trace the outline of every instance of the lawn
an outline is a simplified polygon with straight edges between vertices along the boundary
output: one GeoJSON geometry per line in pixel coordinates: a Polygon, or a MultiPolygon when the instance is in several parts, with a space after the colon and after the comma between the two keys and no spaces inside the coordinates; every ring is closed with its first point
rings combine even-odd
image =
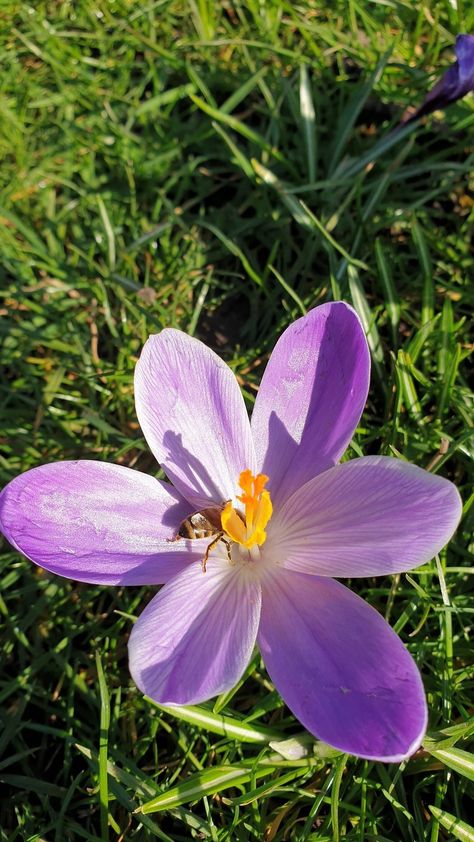
{"type": "Polygon", "coordinates": [[[387,618],[414,657],[422,673],[429,706],[429,730],[423,748],[404,763],[389,765],[348,757],[311,738],[284,705],[256,654],[235,691],[194,709],[164,710],[142,696],[129,677],[126,645],[133,621],[152,595],[152,589],[90,586],[54,577],[2,544],[0,611],[0,739],[0,842],[71,842],[75,840],[328,842],[474,840],[465,803],[474,779],[471,628],[472,618],[472,398],[468,378],[474,279],[469,237],[474,215],[472,192],[473,95],[427,118],[393,131],[452,61],[456,33],[474,31],[474,11],[459,0],[412,2],[244,0],[134,3],[130,0],[56,0],[22,3],[5,1],[0,8],[0,334],[2,350],[0,461],[1,486],[25,469],[58,459],[104,459],[162,477],[142,435],[134,409],[133,370],[146,337],[172,325],[205,341],[233,367],[250,412],[266,361],[281,331],[313,306],[340,298],[354,305],[363,323],[373,358],[368,406],[345,458],[379,453],[407,460],[456,482],[464,501],[464,517],[456,535],[440,557],[405,575],[351,581],[351,586],[387,618]]]}

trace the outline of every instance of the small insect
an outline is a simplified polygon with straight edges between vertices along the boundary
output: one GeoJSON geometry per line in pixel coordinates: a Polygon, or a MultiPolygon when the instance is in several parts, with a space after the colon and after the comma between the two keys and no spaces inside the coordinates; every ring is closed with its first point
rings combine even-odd
{"type": "Polygon", "coordinates": [[[182,522],[175,538],[170,540],[176,541],[182,538],[193,539],[212,538],[207,548],[202,561],[202,569],[205,574],[206,566],[210,552],[219,541],[222,541],[226,547],[228,557],[231,562],[231,543],[226,537],[222,527],[221,518],[221,514],[226,504],[224,502],[221,506],[207,507],[192,514],[182,522]]]}

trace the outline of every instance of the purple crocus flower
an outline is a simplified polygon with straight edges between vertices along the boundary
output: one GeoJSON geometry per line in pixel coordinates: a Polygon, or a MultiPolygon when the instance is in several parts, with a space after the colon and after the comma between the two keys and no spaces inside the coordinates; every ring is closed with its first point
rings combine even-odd
{"type": "Polygon", "coordinates": [[[174,486],[121,466],[93,461],[61,462],[38,467],[14,479],[0,495],[0,523],[10,542],[31,560],[56,574],[92,583],[134,585],[165,583],[137,620],[129,639],[130,671],[139,688],[160,704],[194,704],[231,689],[245,670],[257,642],[273,682],[294,714],[312,734],[344,751],[370,759],[401,761],[418,747],[426,730],[426,704],[419,671],[402,643],[380,614],[334,578],[385,575],[404,571],[430,560],[452,536],[461,514],[460,498],[453,483],[400,460],[372,455],[337,464],[350,441],[366,401],[370,363],[364,331],[354,310],[342,301],[319,306],[292,324],[279,339],[265,371],[250,424],[236,379],[228,366],[202,343],[175,329],[166,329],[146,342],[135,373],[137,415],[150,447],[174,486]]]}
{"type": "Polygon", "coordinates": [[[463,97],[468,93],[474,90],[474,35],[461,34],[456,37],[455,51],[457,59],[428,93],[420,107],[404,122],[407,123],[445,107],[463,97]]]}

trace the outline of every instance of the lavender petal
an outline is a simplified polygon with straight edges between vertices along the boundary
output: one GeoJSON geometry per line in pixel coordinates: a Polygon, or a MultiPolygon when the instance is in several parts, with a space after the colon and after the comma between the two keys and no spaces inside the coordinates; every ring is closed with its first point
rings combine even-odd
{"type": "Polygon", "coordinates": [[[255,642],[260,615],[261,593],[258,581],[242,574],[241,569],[229,566],[227,559],[217,557],[214,553],[209,558],[205,574],[198,565],[188,568],[167,584],[149,604],[134,626],[129,643],[129,660],[132,677],[140,690],[161,704],[195,704],[206,700],[233,687],[248,664],[255,642]]]}
{"type": "Polygon", "coordinates": [[[258,641],[268,672],[287,705],[306,728],[318,738],[345,752],[369,759],[398,762],[412,754],[419,746],[425,732],[427,713],[421,677],[413,660],[393,630],[375,610],[341,584],[333,580],[280,570],[278,575],[269,579],[263,589],[261,623],[258,641]]]}
{"type": "Polygon", "coordinates": [[[215,354],[202,343],[177,330],[165,329],[160,334],[150,337],[144,347],[135,372],[135,390],[137,415],[150,448],[172,482],[196,510],[210,504],[220,504],[234,497],[240,472],[246,468],[254,469],[255,459],[248,417],[240,390],[231,369],[215,354]]]}
{"type": "Polygon", "coordinates": [[[268,485],[275,507],[282,504],[296,489],[337,462],[349,443],[364,407],[369,384],[370,358],[363,328],[354,310],[342,301],[319,306],[291,325],[278,340],[263,376],[252,418],[252,426],[259,468],[270,477],[268,485]]]}
{"type": "Polygon", "coordinates": [[[384,575],[408,570],[430,560],[449,541],[460,519],[462,508],[460,495],[452,482],[395,458],[370,456],[353,460],[333,468],[315,478],[297,491],[276,514],[269,525],[265,553],[280,560],[285,567],[293,570],[322,576],[349,577],[384,575]]]}
{"type": "Polygon", "coordinates": [[[192,562],[199,563],[208,542],[179,541],[170,543],[177,533],[180,524],[190,513],[190,505],[169,485],[137,471],[125,467],[91,460],[58,462],[38,467],[21,474],[5,487],[0,496],[0,528],[12,545],[35,563],[49,571],[65,577],[91,583],[113,585],[119,584],[132,585],[163,583],[192,562]]]}

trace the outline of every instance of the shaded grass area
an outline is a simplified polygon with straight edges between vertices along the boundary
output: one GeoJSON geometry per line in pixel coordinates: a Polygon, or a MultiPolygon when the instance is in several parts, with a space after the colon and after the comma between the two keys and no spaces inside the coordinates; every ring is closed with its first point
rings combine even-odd
{"type": "Polygon", "coordinates": [[[132,373],[146,336],[172,324],[208,341],[234,368],[251,408],[265,361],[280,331],[307,308],[339,296],[355,304],[364,322],[372,351],[373,375],[368,406],[347,457],[379,452],[408,459],[457,481],[466,504],[463,524],[441,559],[405,576],[352,583],[357,591],[388,617],[420,665],[428,695],[431,743],[406,765],[388,766],[333,755],[311,741],[288,760],[273,744],[302,732],[275,692],[257,656],[234,694],[216,702],[227,726],[194,710],[186,721],[143,700],[127,674],[126,641],[133,619],[151,596],[149,590],[87,587],[48,576],[4,546],[0,603],[2,639],[0,774],[4,795],[0,809],[0,840],[208,839],[215,840],[407,840],[459,838],[474,761],[469,753],[472,716],[470,485],[472,450],[472,396],[468,384],[473,267],[468,234],[472,224],[472,101],[464,100],[421,126],[390,134],[407,107],[418,104],[440,68],[448,63],[455,32],[472,30],[472,15],[447,1],[414,4],[205,2],[83,3],[4,4],[1,9],[0,335],[2,344],[0,478],[3,484],[20,471],[57,458],[104,458],[155,474],[158,469],[141,436],[133,406],[132,373]],[[134,813],[139,806],[167,793],[159,813],[134,813]],[[225,778],[227,768],[243,771],[239,780],[225,778]],[[245,723],[260,731],[250,742],[245,723]]]}

